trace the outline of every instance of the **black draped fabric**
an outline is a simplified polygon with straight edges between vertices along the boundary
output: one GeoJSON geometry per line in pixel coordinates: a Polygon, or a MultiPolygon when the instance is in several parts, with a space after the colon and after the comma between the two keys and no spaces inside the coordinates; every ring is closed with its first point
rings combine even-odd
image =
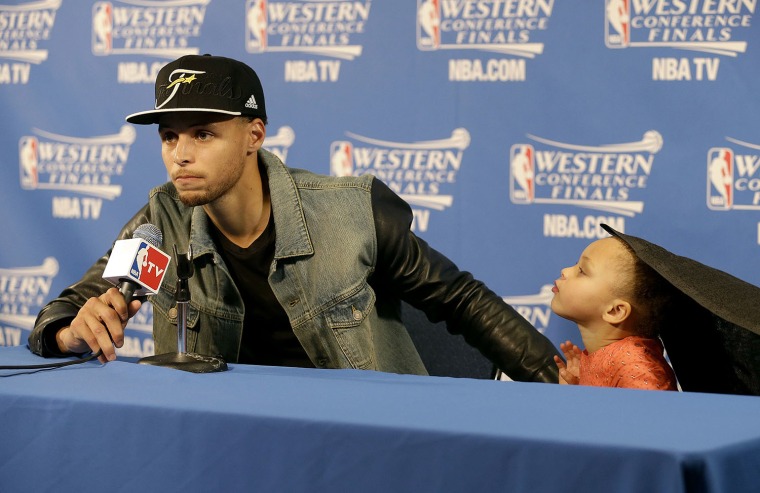
{"type": "Polygon", "coordinates": [[[606,225],[602,225],[606,231],[626,242],[640,259],[660,274],[680,292],[681,296],[662,329],[661,337],[682,389],[686,391],[756,395],[760,395],[760,288],[722,271],[708,266],[689,258],[674,254],[663,248],[643,239],[621,233],[606,225]]]}

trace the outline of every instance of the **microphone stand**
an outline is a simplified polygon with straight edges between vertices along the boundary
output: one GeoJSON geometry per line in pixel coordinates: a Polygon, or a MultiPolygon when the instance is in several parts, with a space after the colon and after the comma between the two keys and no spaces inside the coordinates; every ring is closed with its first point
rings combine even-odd
{"type": "Polygon", "coordinates": [[[177,305],[178,345],[178,352],[168,353],[142,358],[137,362],[141,364],[161,366],[196,373],[205,373],[226,371],[228,368],[226,362],[221,358],[208,356],[187,352],[187,311],[190,300],[190,293],[188,281],[194,272],[192,261],[192,245],[190,245],[186,255],[179,255],[174,244],[174,255],[176,259],[177,280],[175,297],[177,305]]]}

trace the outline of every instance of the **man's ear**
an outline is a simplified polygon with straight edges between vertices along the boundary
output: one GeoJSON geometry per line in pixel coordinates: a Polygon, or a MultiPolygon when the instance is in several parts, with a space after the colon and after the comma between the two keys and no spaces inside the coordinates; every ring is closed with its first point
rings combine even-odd
{"type": "Polygon", "coordinates": [[[631,306],[629,302],[621,299],[614,299],[603,314],[603,320],[612,325],[618,325],[625,321],[631,314],[631,306]]]}
{"type": "Polygon", "coordinates": [[[256,153],[262,145],[266,136],[266,128],[262,120],[258,118],[254,118],[251,122],[248,123],[249,149],[249,153],[256,153]]]}

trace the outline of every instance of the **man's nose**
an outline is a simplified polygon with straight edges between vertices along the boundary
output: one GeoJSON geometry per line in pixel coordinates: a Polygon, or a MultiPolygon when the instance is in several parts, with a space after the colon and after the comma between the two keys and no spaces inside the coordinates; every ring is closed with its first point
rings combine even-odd
{"type": "Polygon", "coordinates": [[[193,140],[189,137],[180,135],[177,139],[177,143],[174,149],[174,154],[173,159],[176,164],[184,164],[189,162],[192,160],[193,144],[193,140]]]}

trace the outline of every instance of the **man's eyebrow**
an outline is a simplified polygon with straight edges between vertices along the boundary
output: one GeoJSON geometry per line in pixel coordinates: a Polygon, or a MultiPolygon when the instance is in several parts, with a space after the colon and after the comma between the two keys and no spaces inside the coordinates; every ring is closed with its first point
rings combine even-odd
{"type": "MultiPolygon", "coordinates": [[[[183,128],[190,129],[200,127],[209,127],[209,128],[217,126],[219,122],[213,121],[197,121],[199,122],[184,124],[182,126],[183,128]]],[[[158,130],[159,132],[167,128],[173,128],[173,126],[164,124],[158,124],[158,130]]]]}

